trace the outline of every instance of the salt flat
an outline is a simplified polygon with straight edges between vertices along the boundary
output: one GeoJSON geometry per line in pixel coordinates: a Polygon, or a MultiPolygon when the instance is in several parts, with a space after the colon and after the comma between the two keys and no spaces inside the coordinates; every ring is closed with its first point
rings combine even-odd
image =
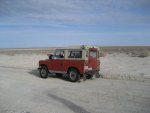
{"type": "Polygon", "coordinates": [[[0,55],[0,113],[149,113],[150,111],[150,68],[150,57],[141,58],[137,57],[129,57],[128,55],[115,53],[106,55],[105,57],[101,57],[101,69],[100,73],[102,74],[104,78],[102,78],[74,83],[72,83],[63,78],[58,78],[55,76],[51,76],[47,79],[40,78],[37,69],[39,60],[49,58],[44,54],[15,54],[11,55],[3,54],[0,55]]]}

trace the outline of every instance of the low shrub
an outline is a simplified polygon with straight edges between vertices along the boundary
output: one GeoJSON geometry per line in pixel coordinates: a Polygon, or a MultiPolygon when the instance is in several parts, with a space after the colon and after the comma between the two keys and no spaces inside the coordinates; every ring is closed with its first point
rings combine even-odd
{"type": "Polygon", "coordinates": [[[145,50],[146,51],[141,52],[138,57],[142,57],[143,58],[144,57],[148,57],[150,55],[149,51],[145,50]]]}
{"type": "Polygon", "coordinates": [[[99,57],[105,57],[106,55],[106,53],[102,52],[101,51],[99,55],[101,56],[99,57]]]}

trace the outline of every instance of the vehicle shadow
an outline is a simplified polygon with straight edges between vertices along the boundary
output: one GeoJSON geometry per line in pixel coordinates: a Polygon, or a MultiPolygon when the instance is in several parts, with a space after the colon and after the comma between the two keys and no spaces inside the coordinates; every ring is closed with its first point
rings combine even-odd
{"type": "MultiPolygon", "coordinates": [[[[49,74],[49,78],[53,78],[60,79],[65,81],[69,81],[69,79],[68,78],[63,76],[62,74],[62,76],[54,74],[49,74]]],[[[34,70],[30,70],[28,73],[35,76],[36,77],[43,79],[40,77],[39,70],[37,69],[32,69],[34,70]]]]}
{"type": "MultiPolygon", "coordinates": [[[[70,82],[69,78],[64,75],[63,75],[49,74],[48,78],[53,78],[60,79],[61,80],[70,82]]],[[[28,73],[35,76],[36,77],[43,79],[40,77],[39,70],[37,69],[32,69],[34,70],[30,70],[28,73]]],[[[78,81],[76,82],[81,83],[79,82],[84,81],[83,78],[83,77],[78,81]]],[[[101,74],[100,73],[100,78],[105,78],[103,76],[105,75],[101,74]]],[[[86,80],[88,80],[87,78],[86,80]]],[[[91,80],[92,80],[92,79],[91,78],[91,80]]]]}
{"type": "Polygon", "coordinates": [[[35,76],[40,78],[40,75],[38,70],[36,69],[32,69],[34,70],[30,70],[28,73],[35,76]]]}

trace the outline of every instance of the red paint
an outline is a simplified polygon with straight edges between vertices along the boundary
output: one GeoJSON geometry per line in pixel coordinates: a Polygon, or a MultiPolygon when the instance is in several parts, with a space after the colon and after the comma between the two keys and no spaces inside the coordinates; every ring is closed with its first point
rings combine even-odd
{"type": "MultiPolygon", "coordinates": [[[[71,68],[75,68],[81,73],[79,74],[84,74],[85,72],[86,70],[86,72],[91,71],[96,71],[94,70],[99,71],[100,69],[100,63],[99,56],[99,52],[98,48],[90,48],[86,49],[86,51],[89,51],[86,54],[88,55],[84,57],[88,57],[87,58],[87,60],[85,60],[86,58],[84,59],[85,58],[78,59],[74,58],[76,59],[71,59],[67,58],[63,59],[53,59],[43,60],[39,61],[39,66],[44,65],[46,65],[48,69],[48,70],[53,71],[65,73],[67,73],[68,69],[71,68]],[[86,69],[85,70],[85,66],[87,66],[88,69],[86,69]]],[[[83,51],[81,50],[85,51],[85,49],[82,49],[82,48],[78,51],[83,51]]],[[[76,49],[74,50],[74,49],[70,49],[72,50],[73,50],[75,51],[76,49]]],[[[69,52],[70,50],[69,48],[69,52]]]]}

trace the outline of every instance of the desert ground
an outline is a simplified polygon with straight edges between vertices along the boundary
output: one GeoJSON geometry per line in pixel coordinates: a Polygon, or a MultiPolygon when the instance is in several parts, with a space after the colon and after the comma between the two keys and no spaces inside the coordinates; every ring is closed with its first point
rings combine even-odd
{"type": "Polygon", "coordinates": [[[100,47],[101,55],[100,59],[101,61],[101,69],[100,73],[103,78],[97,78],[90,80],[83,81],[75,83],[69,82],[67,79],[53,75],[50,75],[48,79],[43,79],[39,77],[38,69],[38,61],[42,59],[48,59],[47,54],[53,52],[55,48],[21,49],[0,49],[0,113],[150,113],[150,57],[149,55],[150,51],[150,47],[100,47]]]}

